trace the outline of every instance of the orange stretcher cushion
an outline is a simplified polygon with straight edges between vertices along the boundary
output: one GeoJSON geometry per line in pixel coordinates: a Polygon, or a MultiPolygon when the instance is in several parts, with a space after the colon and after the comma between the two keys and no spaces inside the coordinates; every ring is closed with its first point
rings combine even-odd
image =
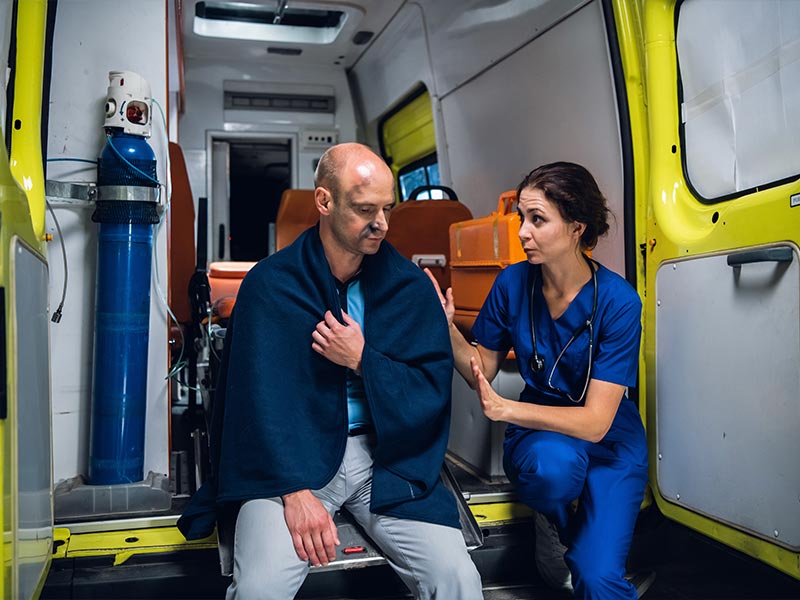
{"type": "Polygon", "coordinates": [[[211,301],[213,303],[222,298],[235,298],[237,294],[242,281],[247,273],[257,263],[253,262],[233,261],[220,261],[209,264],[209,280],[211,301]]]}

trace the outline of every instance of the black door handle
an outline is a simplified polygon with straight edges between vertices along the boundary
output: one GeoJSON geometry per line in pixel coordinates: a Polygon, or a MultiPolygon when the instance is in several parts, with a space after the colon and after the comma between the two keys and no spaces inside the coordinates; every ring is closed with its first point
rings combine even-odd
{"type": "Polygon", "coordinates": [[[727,256],[727,264],[732,267],[740,267],[745,264],[761,262],[791,262],[793,259],[793,251],[791,247],[784,246],[738,252],[727,256]]]}
{"type": "Polygon", "coordinates": [[[219,236],[218,240],[219,246],[219,250],[218,254],[219,256],[219,260],[225,260],[225,225],[220,223],[219,228],[219,236]]]}

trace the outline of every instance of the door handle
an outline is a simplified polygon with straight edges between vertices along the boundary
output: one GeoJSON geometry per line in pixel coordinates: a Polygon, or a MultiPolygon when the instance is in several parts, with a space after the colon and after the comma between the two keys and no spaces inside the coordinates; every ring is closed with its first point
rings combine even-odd
{"type": "Polygon", "coordinates": [[[218,254],[220,260],[225,260],[225,225],[220,223],[218,231],[219,233],[218,242],[219,246],[218,247],[218,254]]]}
{"type": "Polygon", "coordinates": [[[727,264],[732,267],[740,267],[745,264],[764,262],[791,262],[793,259],[793,249],[787,246],[775,247],[754,250],[749,250],[727,255],[727,264]]]}

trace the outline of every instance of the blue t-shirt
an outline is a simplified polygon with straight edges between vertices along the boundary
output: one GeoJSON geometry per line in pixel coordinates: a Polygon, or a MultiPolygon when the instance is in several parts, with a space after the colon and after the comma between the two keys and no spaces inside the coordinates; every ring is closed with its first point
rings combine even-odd
{"type": "MultiPolygon", "coordinates": [[[[537,350],[546,365],[538,374],[530,369],[530,359],[533,353],[529,311],[529,277],[534,267],[525,261],[510,266],[499,274],[473,326],[472,333],[480,344],[488,349],[504,353],[514,347],[520,372],[526,384],[519,400],[550,405],[576,405],[563,394],[553,389],[568,391],[575,400],[580,397],[585,382],[589,359],[588,329],[584,330],[566,351],[553,374],[551,387],[548,382],[553,365],[577,328],[591,316],[594,291],[592,279],[588,281],[558,319],[552,319],[542,292],[542,278],[537,276],[533,295],[537,350]]],[[[637,293],[622,277],[598,264],[597,276],[598,298],[594,324],[594,343],[591,378],[627,386],[635,385],[638,365],[641,330],[641,301],[637,293]]]]}
{"type": "MultiPolygon", "coordinates": [[[[349,368],[346,373],[348,417],[349,430],[371,425],[372,421],[371,415],[362,378],[349,368]]],[[[337,283],[341,303],[344,310],[364,329],[364,300],[360,282],[357,276],[344,284],[337,283]]]]}

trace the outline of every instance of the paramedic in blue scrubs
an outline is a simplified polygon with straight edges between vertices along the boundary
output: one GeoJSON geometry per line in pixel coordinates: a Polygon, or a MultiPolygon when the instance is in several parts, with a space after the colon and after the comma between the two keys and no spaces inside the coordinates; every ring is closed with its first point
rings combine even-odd
{"type": "Polygon", "coordinates": [[[644,430],[635,402],[627,396],[627,387],[635,385],[639,358],[641,302],[636,292],[624,279],[585,255],[608,230],[606,202],[590,172],[578,164],[559,162],[539,167],[527,175],[518,187],[519,237],[528,260],[508,267],[499,274],[471,330],[478,344],[472,346],[453,324],[454,305],[452,289],[439,296],[449,321],[456,368],[478,394],[484,412],[489,419],[508,423],[504,448],[504,467],[522,502],[536,510],[536,564],[549,585],[573,592],[576,598],[637,598],[637,590],[625,577],[625,564],[647,479],[647,450],[644,430]],[[490,385],[508,352],[513,346],[525,385],[518,401],[499,396],[490,385]]]}

